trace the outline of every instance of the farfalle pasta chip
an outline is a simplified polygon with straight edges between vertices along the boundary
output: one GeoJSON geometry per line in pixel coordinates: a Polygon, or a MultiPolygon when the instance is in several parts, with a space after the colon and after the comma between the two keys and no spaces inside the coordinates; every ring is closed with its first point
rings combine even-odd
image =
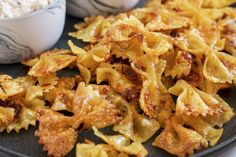
{"type": "Polygon", "coordinates": [[[131,38],[125,41],[115,42],[117,41],[112,42],[111,50],[111,54],[119,58],[119,57],[123,59],[129,59],[130,61],[135,60],[138,58],[136,57],[143,55],[144,53],[143,49],[144,35],[143,35],[139,33],[133,33],[131,38]]]}
{"type": "Polygon", "coordinates": [[[45,108],[45,102],[42,98],[43,94],[43,89],[39,86],[31,86],[27,88],[24,100],[23,101],[25,106],[30,107],[32,110],[37,111],[37,109],[41,108],[45,108]]]}
{"type": "Polygon", "coordinates": [[[187,15],[187,17],[191,18],[191,24],[194,25],[199,25],[201,26],[208,25],[210,28],[214,22],[209,16],[205,16],[204,12],[200,10],[203,9],[199,6],[199,2],[198,1],[194,3],[194,1],[188,0],[174,0],[173,3],[173,7],[177,7],[179,10],[183,12],[183,14],[187,15]]]}
{"type": "MultiPolygon", "coordinates": [[[[221,26],[222,24],[223,30],[221,32],[222,35],[225,40],[224,50],[226,50],[226,51],[234,56],[236,56],[236,42],[235,38],[236,32],[236,28],[235,13],[233,13],[234,16],[229,18],[223,19],[220,23],[221,26]]],[[[226,13],[225,14],[227,16],[231,16],[226,13]]]]}
{"type": "Polygon", "coordinates": [[[235,114],[233,110],[219,95],[215,94],[214,93],[214,98],[218,100],[219,104],[218,104],[221,108],[225,109],[223,110],[225,111],[220,114],[216,115],[209,115],[206,117],[205,118],[206,121],[213,126],[215,126],[222,127],[224,123],[228,122],[235,114]]]}
{"type": "Polygon", "coordinates": [[[235,2],[234,0],[214,0],[216,1],[209,0],[205,0],[207,1],[203,1],[203,7],[208,7],[217,8],[221,8],[229,5],[235,2]]]}
{"type": "Polygon", "coordinates": [[[40,77],[37,78],[38,84],[42,89],[44,92],[47,92],[52,89],[55,88],[55,87],[58,83],[59,78],[57,77],[56,73],[54,73],[40,77]]]}
{"type": "Polygon", "coordinates": [[[78,143],[76,146],[76,157],[87,157],[91,156],[102,157],[111,157],[109,156],[118,157],[127,157],[129,156],[125,153],[121,153],[116,151],[112,146],[105,144],[100,144],[96,145],[93,143],[78,143]]]}
{"type": "Polygon", "coordinates": [[[197,117],[183,117],[184,121],[186,126],[188,126],[192,128],[196,131],[204,138],[208,141],[210,146],[214,146],[218,141],[222,135],[223,131],[223,128],[215,129],[213,125],[212,127],[208,122],[203,119],[205,118],[197,117]]]}
{"type": "Polygon", "coordinates": [[[12,122],[14,123],[11,123],[5,128],[8,133],[12,131],[12,130],[16,130],[14,131],[18,132],[22,129],[28,130],[29,125],[31,125],[35,126],[36,124],[36,112],[32,110],[31,109],[26,107],[22,107],[22,108],[19,114],[19,117],[12,122]]]}
{"type": "Polygon", "coordinates": [[[178,121],[179,120],[174,117],[173,117],[167,121],[166,126],[164,130],[155,140],[151,145],[159,147],[167,151],[172,154],[182,157],[193,154],[194,150],[198,150],[204,148],[208,146],[208,144],[207,140],[203,138],[200,134],[193,130],[185,127],[178,122],[178,121]]]}
{"type": "Polygon", "coordinates": [[[130,155],[147,156],[148,152],[141,144],[150,139],[159,129],[160,133],[152,145],[163,149],[172,154],[183,157],[193,154],[195,150],[200,150],[217,144],[224,130],[223,125],[229,121],[235,114],[233,110],[217,93],[220,89],[235,86],[236,82],[235,36],[236,32],[235,9],[225,6],[231,4],[233,0],[170,0],[166,1],[156,0],[150,0],[144,7],[131,10],[115,15],[87,17],[84,22],[75,25],[76,32],[68,34],[87,43],[86,47],[81,48],[77,46],[76,42],[68,41],[70,50],[56,49],[46,52],[35,58],[21,62],[30,68],[26,77],[15,78],[2,74],[0,76],[0,131],[7,131],[27,129],[29,125],[35,125],[37,119],[39,123],[39,129],[35,132],[39,139],[39,143],[44,145],[44,150],[48,151],[48,156],[65,156],[73,149],[80,131],[93,129],[96,135],[104,140],[107,144],[96,144],[85,139],[85,144],[77,143],[77,156],[109,156],[126,157],[130,155]],[[97,130],[109,126],[122,135],[114,135],[108,136],[97,130]],[[61,77],[61,69],[73,69],[73,73],[68,77],[61,77]],[[178,99],[172,98],[174,94],[178,99]]]}
{"type": "Polygon", "coordinates": [[[127,137],[120,135],[109,135],[111,136],[106,135],[99,131],[98,131],[96,127],[93,127],[94,134],[97,136],[101,138],[107,143],[111,145],[117,150],[121,152],[128,153],[126,154],[132,155],[136,155],[138,157],[142,157],[147,155],[147,151],[146,150],[142,145],[141,143],[137,142],[133,142],[131,143],[129,139],[127,137]]]}
{"type": "Polygon", "coordinates": [[[129,100],[133,100],[131,99],[139,97],[140,88],[139,85],[136,84],[139,79],[138,77],[131,67],[130,66],[130,70],[124,70],[124,65],[120,68],[122,68],[121,72],[117,71],[115,66],[113,66],[108,64],[104,64],[99,66],[96,71],[96,75],[97,83],[99,84],[104,81],[108,81],[112,88],[126,99],[129,100]],[[131,80],[130,81],[129,76],[131,76],[133,80],[131,80]],[[134,75],[131,74],[133,73],[134,75]]]}
{"type": "Polygon", "coordinates": [[[162,55],[172,49],[173,49],[173,47],[171,39],[167,36],[163,34],[154,32],[150,33],[145,33],[145,34],[146,39],[143,45],[143,50],[148,54],[152,56],[158,56],[162,55]]]}
{"type": "MultiPolygon", "coordinates": [[[[130,15],[130,14],[134,16],[145,25],[147,24],[158,16],[159,11],[160,10],[154,7],[156,5],[152,4],[153,5],[149,7],[151,8],[138,8],[134,10],[136,11],[131,11],[126,14],[130,15]]],[[[158,3],[154,2],[152,2],[156,4],[158,3]]],[[[150,1],[147,3],[148,4],[150,1]]],[[[158,1],[160,0],[156,0],[158,1]]]]}
{"type": "Polygon", "coordinates": [[[156,131],[160,128],[160,124],[159,123],[156,119],[152,118],[149,118],[144,115],[138,113],[134,105],[130,106],[126,101],[118,98],[118,100],[116,100],[121,107],[124,113],[123,114],[123,119],[118,124],[114,125],[113,130],[116,131],[125,136],[128,137],[134,141],[139,142],[144,142],[146,141],[153,136],[156,131]]]}
{"type": "Polygon", "coordinates": [[[99,66],[100,62],[103,62],[109,59],[110,56],[109,53],[110,48],[109,45],[101,44],[102,45],[97,45],[91,49],[86,52],[85,50],[81,49],[76,46],[70,41],[69,40],[69,45],[71,48],[73,53],[77,55],[78,55],[77,60],[77,64],[82,71],[82,72],[84,76],[82,77],[85,77],[85,74],[87,79],[89,78],[89,75],[93,76],[95,72],[97,67],[99,66]],[[90,75],[88,72],[86,69],[89,69],[90,71],[90,75]]]}
{"type": "Polygon", "coordinates": [[[72,33],[69,34],[70,36],[75,37],[78,39],[82,39],[85,42],[96,42],[102,38],[102,33],[103,35],[104,29],[105,29],[110,26],[109,18],[107,19],[101,16],[96,16],[98,17],[89,18],[85,20],[86,24],[85,23],[86,27],[83,25],[75,25],[75,26],[79,31],[72,33]]]}
{"type": "Polygon", "coordinates": [[[175,40],[174,42],[177,47],[183,50],[191,53],[197,56],[207,55],[209,50],[209,49],[202,35],[197,29],[193,28],[189,30],[184,30],[186,31],[182,33],[180,32],[176,38],[175,36],[175,40]]]}
{"type": "Polygon", "coordinates": [[[215,83],[232,83],[233,79],[233,75],[219,59],[219,58],[214,54],[218,52],[211,52],[206,58],[204,62],[203,69],[203,74],[205,77],[207,79],[215,83]]]}
{"type": "Polygon", "coordinates": [[[105,40],[106,41],[113,41],[118,42],[125,41],[129,40],[132,36],[133,34],[140,33],[143,31],[139,29],[134,26],[130,25],[129,24],[120,22],[120,23],[117,24],[108,31],[106,36],[101,41],[105,40]]]}
{"type": "Polygon", "coordinates": [[[188,25],[189,18],[188,20],[188,18],[179,16],[179,15],[172,11],[161,8],[159,13],[157,17],[148,23],[145,27],[147,30],[152,31],[157,31],[168,30],[177,29],[181,28],[189,26],[188,25]],[[173,20],[174,19],[176,20],[173,20]]]}
{"type": "Polygon", "coordinates": [[[236,58],[232,56],[222,52],[216,52],[216,55],[218,58],[220,60],[230,73],[231,73],[233,82],[236,83],[236,69],[235,71],[236,65],[236,58]]]}
{"type": "Polygon", "coordinates": [[[17,95],[23,92],[24,91],[23,87],[18,83],[20,82],[18,82],[11,77],[7,75],[0,75],[0,87],[1,85],[0,92],[0,99],[4,101],[5,100],[10,97],[17,95]]]}
{"type": "Polygon", "coordinates": [[[224,111],[224,108],[220,107],[222,106],[218,104],[221,103],[215,98],[211,95],[201,91],[194,87],[193,87],[183,80],[179,80],[176,84],[176,85],[172,87],[168,90],[170,93],[178,96],[176,104],[176,112],[183,114],[195,116],[197,116],[201,115],[205,117],[205,116],[210,115],[219,114],[224,111]]]}
{"type": "Polygon", "coordinates": [[[7,108],[0,106],[0,127],[2,127],[10,124],[14,119],[14,109],[12,108],[7,108]]]}
{"type": "Polygon", "coordinates": [[[74,91],[66,90],[58,90],[56,94],[55,100],[54,101],[51,107],[52,110],[57,111],[67,111],[72,112],[73,108],[73,101],[75,93],[74,91]]]}
{"type": "Polygon", "coordinates": [[[48,151],[48,155],[59,156],[63,156],[67,154],[73,147],[76,141],[77,137],[77,133],[73,127],[72,126],[72,119],[71,117],[67,117],[54,111],[48,110],[49,109],[38,110],[39,117],[38,115],[39,127],[39,128],[35,133],[35,135],[39,137],[39,143],[44,145],[43,150],[47,150],[48,151]]]}
{"type": "Polygon", "coordinates": [[[62,50],[56,49],[50,52],[46,52],[40,56],[38,61],[33,66],[28,73],[31,76],[42,77],[56,72],[68,66],[72,63],[76,61],[76,57],[70,54],[71,53],[70,51],[61,49],[62,50]]]}
{"type": "Polygon", "coordinates": [[[169,51],[168,53],[162,56],[162,59],[165,59],[167,62],[165,70],[165,76],[171,76],[173,78],[180,78],[189,75],[192,67],[193,59],[192,55],[189,53],[185,51],[169,51]]]}
{"type": "Polygon", "coordinates": [[[60,77],[58,81],[57,88],[62,89],[68,90],[72,90],[76,84],[76,78],[74,77],[60,77]]]}
{"type": "Polygon", "coordinates": [[[143,79],[142,88],[140,94],[139,102],[141,108],[144,112],[146,114],[150,117],[158,117],[159,114],[164,110],[168,110],[168,112],[171,112],[172,106],[173,104],[171,96],[169,94],[166,89],[161,82],[161,76],[165,68],[166,63],[162,60],[152,60],[154,59],[149,56],[145,56],[140,57],[136,64],[134,63],[131,64],[132,68],[139,74],[141,75],[143,79]],[[141,70],[144,69],[145,71],[141,70]],[[146,61],[148,60],[149,62],[146,61]]]}
{"type": "Polygon", "coordinates": [[[119,115],[120,112],[115,104],[114,104],[108,99],[106,97],[107,94],[112,94],[112,89],[108,86],[102,86],[96,85],[98,86],[88,85],[88,86],[83,82],[78,85],[78,86],[73,102],[73,113],[75,114],[75,118],[78,117],[77,119],[81,119],[83,123],[83,128],[90,129],[93,125],[99,128],[103,128],[110,125],[118,123],[121,119],[119,115]]]}
{"type": "Polygon", "coordinates": [[[2,114],[4,113],[4,115],[2,115],[3,119],[5,116],[10,116],[12,110],[14,112],[13,119],[6,125],[2,125],[0,126],[0,130],[1,132],[5,130],[9,133],[10,132],[13,130],[14,130],[17,132],[18,132],[22,129],[24,129],[28,130],[29,125],[35,125],[36,123],[36,112],[31,109],[32,108],[25,107],[23,102],[20,100],[13,100],[9,101],[3,103],[5,104],[2,104],[5,108],[5,113],[3,111],[2,114]],[[8,109],[8,112],[6,112],[7,111],[8,109]]]}

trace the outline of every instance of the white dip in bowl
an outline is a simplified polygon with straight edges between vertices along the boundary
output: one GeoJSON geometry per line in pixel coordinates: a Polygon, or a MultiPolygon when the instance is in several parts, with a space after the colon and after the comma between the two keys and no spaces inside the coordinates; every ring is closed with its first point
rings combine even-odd
{"type": "Polygon", "coordinates": [[[31,13],[32,12],[42,9],[53,3],[54,0],[0,0],[0,18],[8,18],[20,16],[31,13]]]}
{"type": "Polygon", "coordinates": [[[60,37],[63,31],[65,20],[66,9],[65,8],[65,0],[54,0],[50,1],[40,0],[0,0],[1,4],[1,7],[3,6],[3,2],[7,2],[4,6],[11,2],[14,4],[8,5],[8,12],[6,8],[5,8],[0,8],[1,15],[0,18],[0,63],[11,63],[20,62],[21,60],[35,56],[44,51],[53,47],[60,37]],[[16,1],[21,1],[23,4],[16,3],[16,5],[22,5],[15,8],[14,6],[16,1]],[[37,2],[42,1],[48,2],[48,4],[37,4],[37,2]],[[28,3],[30,1],[33,3],[28,3]]]}

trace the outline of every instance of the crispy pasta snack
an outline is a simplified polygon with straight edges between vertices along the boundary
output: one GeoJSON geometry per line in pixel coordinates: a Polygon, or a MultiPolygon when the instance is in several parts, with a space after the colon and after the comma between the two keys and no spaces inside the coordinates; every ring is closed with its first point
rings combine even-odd
{"type": "Polygon", "coordinates": [[[181,157],[192,155],[196,151],[216,145],[224,131],[224,124],[231,120],[235,113],[231,107],[218,95],[218,90],[236,86],[236,9],[227,6],[235,2],[235,0],[150,0],[144,7],[135,9],[115,15],[103,16],[95,16],[87,18],[81,23],[75,25],[76,31],[68,34],[88,44],[82,48],[68,40],[69,50],[59,49],[48,51],[35,58],[24,61],[21,63],[29,67],[28,76],[13,78],[5,74],[0,74],[0,132],[5,130],[9,132],[13,130],[18,132],[22,129],[28,129],[28,125],[35,125],[38,120],[39,126],[35,134],[39,139],[39,143],[43,145],[43,150],[48,152],[48,156],[60,157],[65,156],[76,146],[76,157],[126,157],[133,155],[140,157],[148,156],[148,152],[142,144],[147,141],[158,132],[152,146],[161,148],[174,155],[181,157]],[[75,144],[82,130],[93,130],[95,135],[102,139],[107,144],[98,144],[86,139],[84,143],[75,144]],[[61,77],[60,71],[62,70],[72,69],[77,73],[72,76],[61,77]],[[116,133],[107,136],[99,130],[108,127],[116,133]]]}

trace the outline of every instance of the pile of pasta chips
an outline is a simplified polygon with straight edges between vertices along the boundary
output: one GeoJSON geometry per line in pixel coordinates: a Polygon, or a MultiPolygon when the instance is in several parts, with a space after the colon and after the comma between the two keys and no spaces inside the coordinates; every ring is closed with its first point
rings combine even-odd
{"type": "Polygon", "coordinates": [[[39,127],[35,134],[39,139],[39,143],[43,145],[43,150],[47,151],[49,156],[64,156],[70,152],[76,144],[77,157],[95,156],[102,157],[112,156],[123,157],[131,155],[142,157],[147,156],[148,152],[142,144],[153,136],[157,131],[161,129],[160,133],[153,142],[152,146],[161,148],[172,154],[182,157],[191,155],[196,151],[216,145],[223,133],[223,125],[229,121],[234,115],[233,109],[216,93],[221,89],[234,87],[236,83],[236,10],[227,6],[235,1],[230,0],[208,0],[170,0],[166,1],[152,0],[143,7],[116,15],[104,16],[97,16],[86,18],[84,22],[74,25],[77,30],[69,35],[87,43],[87,47],[81,48],[71,41],[67,42],[71,50],[56,49],[46,52],[35,58],[21,62],[29,67],[28,75],[23,77],[15,78],[5,75],[0,75],[0,130],[10,132],[14,130],[18,132],[22,129],[28,129],[28,125],[34,125],[39,121],[39,127]],[[106,144],[96,144],[90,139],[86,139],[84,143],[76,143],[80,132],[89,129],[93,130],[95,135],[101,138],[106,144]],[[78,75],[67,77],[58,77],[58,72],[65,68],[78,70],[78,75]],[[111,126],[115,134],[109,135],[102,133],[99,129],[111,126]]]}

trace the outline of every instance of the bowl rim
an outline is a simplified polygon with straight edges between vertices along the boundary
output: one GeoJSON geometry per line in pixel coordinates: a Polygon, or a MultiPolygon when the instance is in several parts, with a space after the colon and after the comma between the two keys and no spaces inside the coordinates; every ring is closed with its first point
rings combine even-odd
{"type": "Polygon", "coordinates": [[[29,17],[31,17],[42,12],[43,12],[48,9],[54,6],[57,2],[62,1],[64,0],[54,0],[53,3],[50,4],[45,7],[35,11],[31,12],[28,13],[23,15],[12,17],[0,18],[0,21],[10,21],[17,20],[29,17]]]}

